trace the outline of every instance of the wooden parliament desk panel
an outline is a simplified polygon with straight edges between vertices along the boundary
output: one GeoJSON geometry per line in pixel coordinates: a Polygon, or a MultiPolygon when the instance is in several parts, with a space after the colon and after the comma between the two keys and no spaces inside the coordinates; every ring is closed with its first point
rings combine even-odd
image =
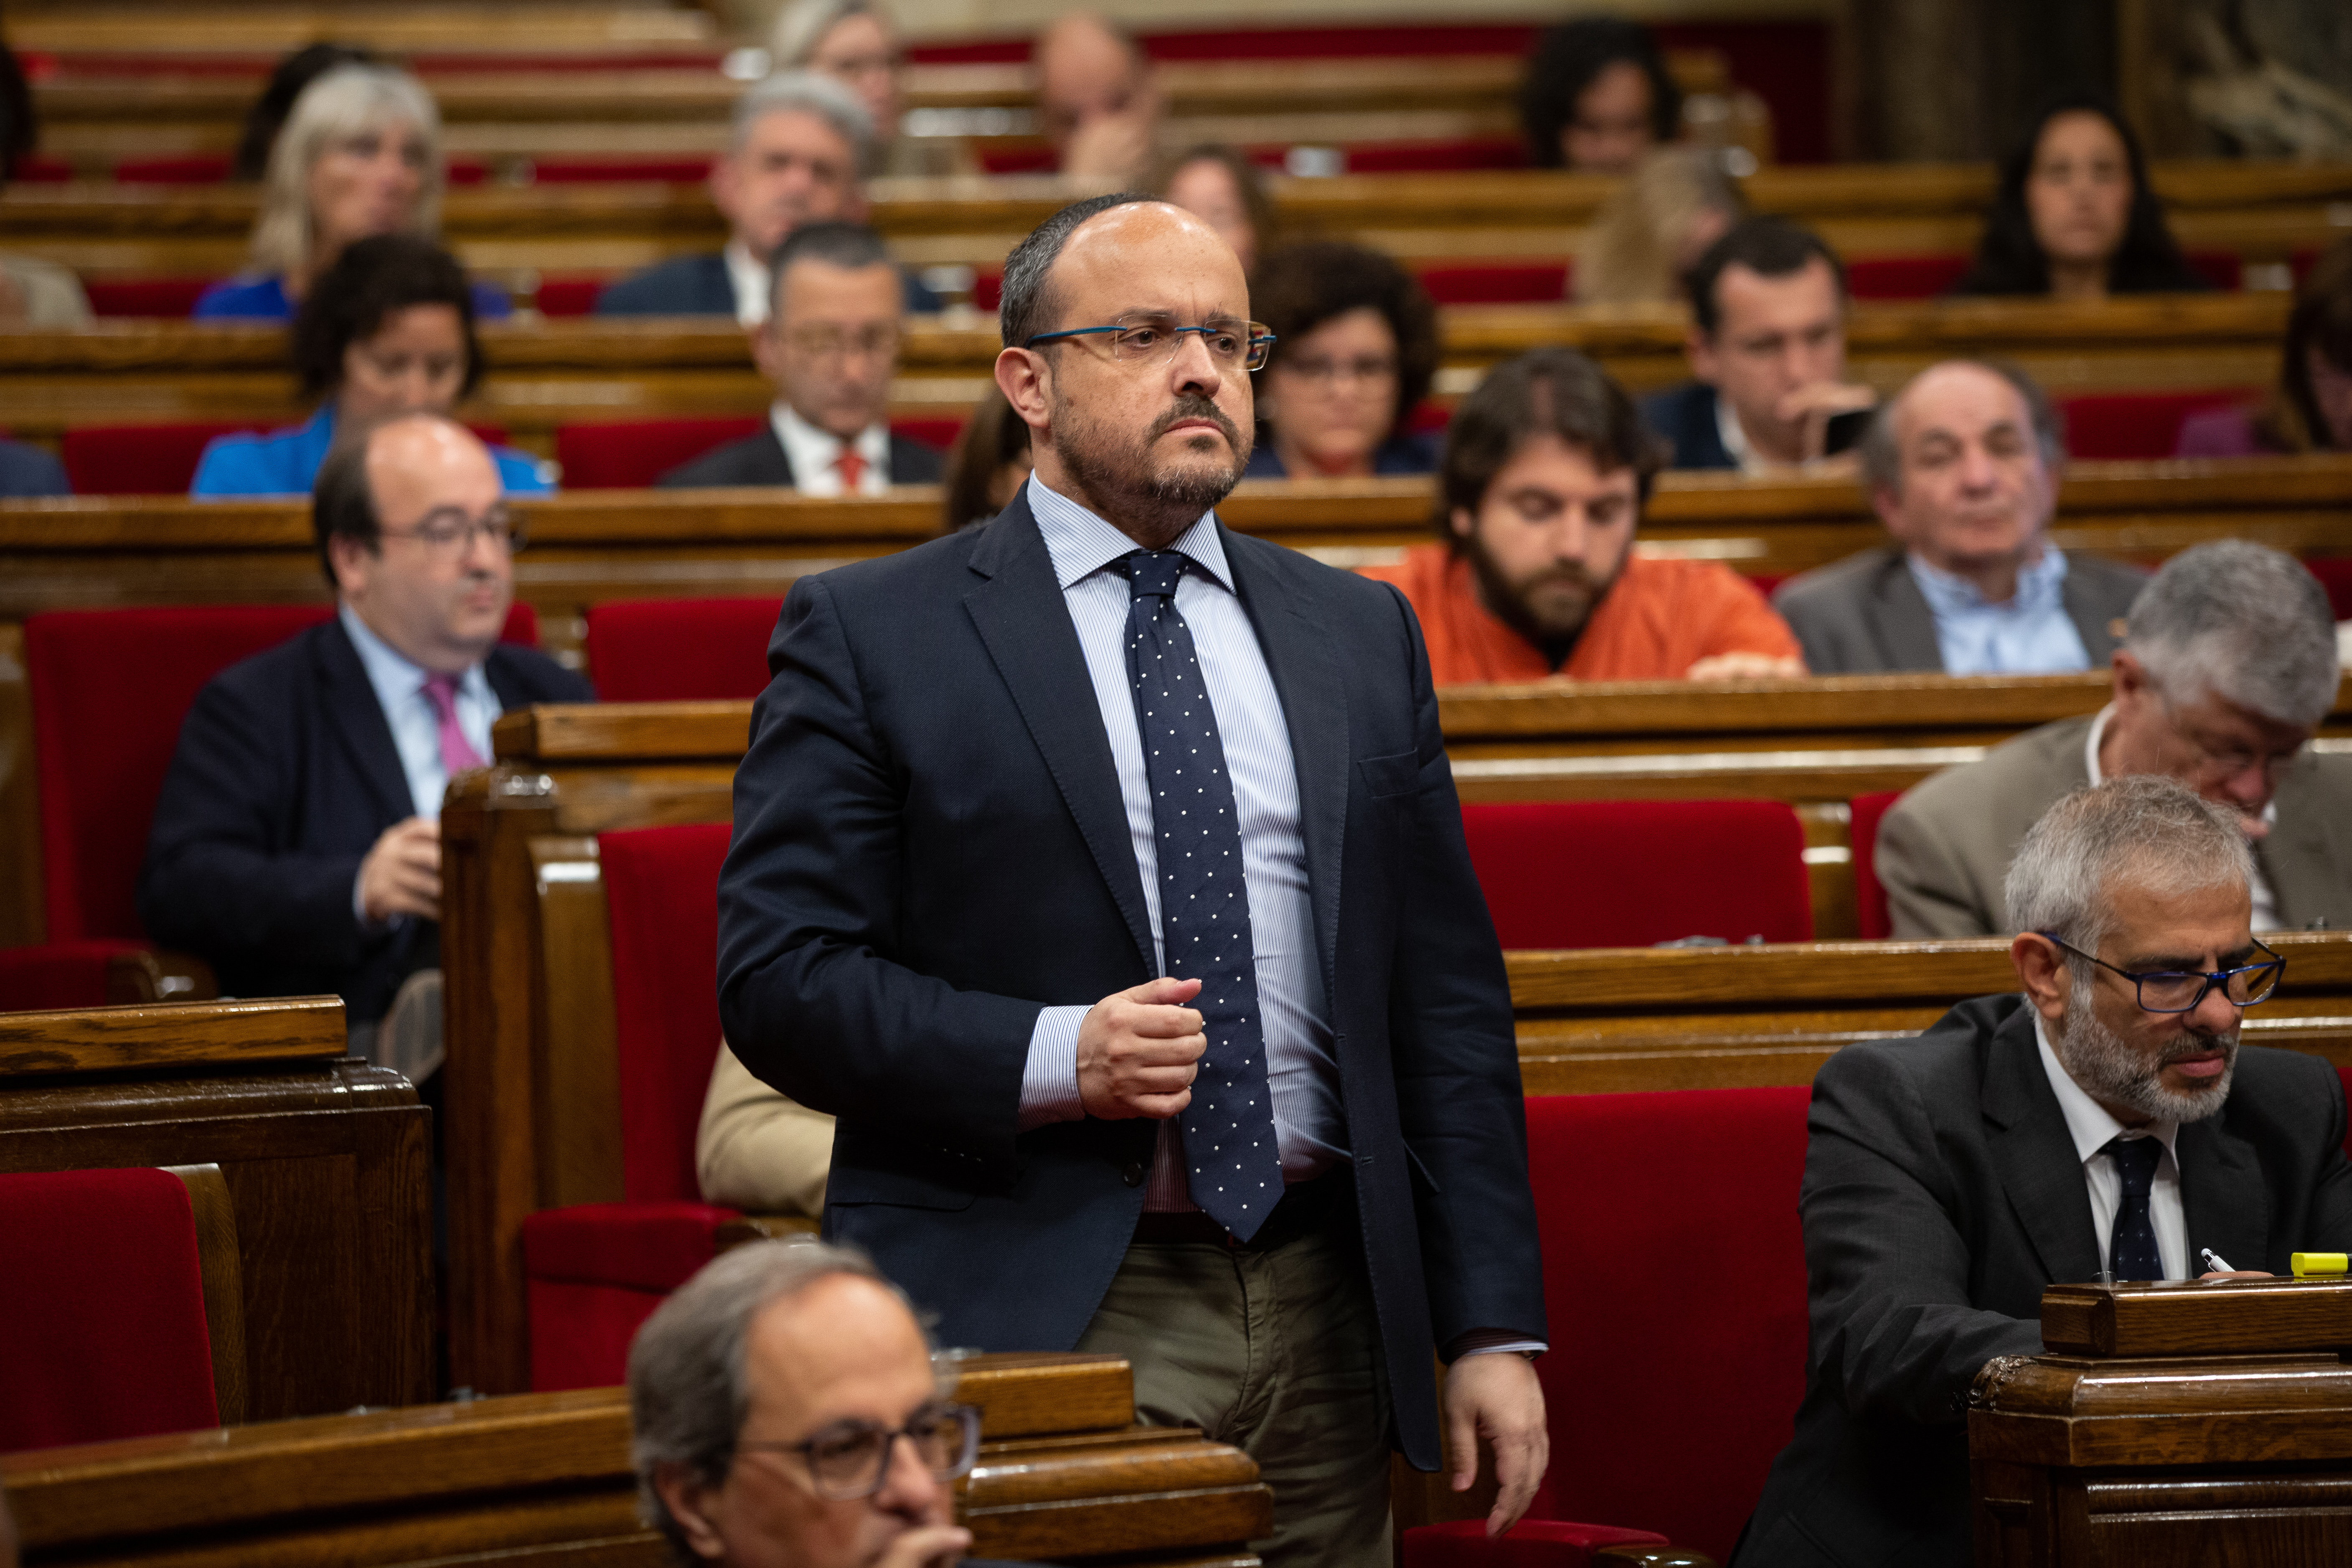
{"type": "Polygon", "coordinates": [[[1994,1358],[1977,1377],[1968,1413],[1977,1563],[2000,1568],[2065,1568],[2098,1563],[2289,1565],[2352,1559],[2352,1286],[2339,1279],[2268,1279],[2155,1284],[2053,1285],[2042,1295],[2043,1355],[1994,1358]]]}
{"type": "Polygon", "coordinates": [[[147,57],[163,52],[184,52],[197,58],[223,53],[275,57],[314,42],[335,41],[391,52],[551,54],[684,51],[706,58],[717,42],[712,16],[698,9],[646,4],[531,3],[494,8],[470,4],[88,5],[67,0],[17,0],[9,12],[9,42],[17,51],[125,53],[147,57]]]}
{"type": "MultiPolygon", "coordinates": [[[[0,1456],[0,1479],[16,1514],[28,1568],[48,1563],[190,1568],[268,1563],[424,1564],[484,1561],[656,1567],[669,1558],[637,1514],[626,1393],[615,1388],[500,1397],[0,1456]]],[[[1128,1363],[1118,1358],[1014,1354],[967,1358],[956,1396],[982,1410],[982,1447],[972,1474],[956,1486],[957,1518],[973,1531],[975,1555],[1075,1562],[1117,1551],[1148,1564],[1255,1563],[1244,1544],[1270,1529],[1270,1495],[1247,1456],[1188,1429],[1137,1426],[1128,1363]]]]}
{"type": "Polygon", "coordinates": [[[234,1199],[243,1288],[249,1418],[260,1420],[430,1399],[434,1391],[429,1115],[404,1078],[345,1056],[341,1002],[331,997],[0,1015],[0,1172],[217,1163],[234,1199]]]}

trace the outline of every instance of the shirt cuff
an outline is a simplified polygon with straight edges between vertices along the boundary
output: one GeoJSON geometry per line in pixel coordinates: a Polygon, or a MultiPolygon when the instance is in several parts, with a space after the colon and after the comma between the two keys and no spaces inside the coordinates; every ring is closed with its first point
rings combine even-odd
{"type": "Polygon", "coordinates": [[[1076,1079],[1076,1048],[1080,1027],[1090,1007],[1083,1005],[1043,1007],[1034,1026],[1024,1072],[1018,1126],[1023,1133],[1050,1123],[1080,1120],[1085,1114],[1076,1079]]]}
{"type": "Polygon", "coordinates": [[[1542,1353],[1549,1349],[1548,1342],[1533,1339],[1504,1330],[1473,1330],[1459,1335],[1444,1349],[1441,1359],[1449,1363],[1474,1354],[1510,1352],[1529,1355],[1542,1353]]]}

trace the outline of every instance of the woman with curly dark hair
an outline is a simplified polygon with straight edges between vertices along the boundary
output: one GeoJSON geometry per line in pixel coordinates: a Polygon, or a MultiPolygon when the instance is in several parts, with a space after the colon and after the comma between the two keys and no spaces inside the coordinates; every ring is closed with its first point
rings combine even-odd
{"type": "Polygon", "coordinates": [[[1281,247],[1266,255],[1251,284],[1252,307],[1277,339],[1256,387],[1257,438],[1244,478],[1335,478],[1427,473],[1435,468],[1435,443],[1405,431],[1405,423],[1434,377],[1441,352],[1435,308],[1418,282],[1394,261],[1379,252],[1340,241],[1312,241],[1281,247]]]}
{"type": "MultiPolygon", "coordinates": [[[[345,247],[306,294],[289,329],[289,348],[303,398],[318,400],[318,411],[304,425],[263,435],[231,435],[211,441],[201,459],[190,492],[198,497],[307,494],[332,444],[339,421],[370,419],[418,409],[446,413],[475,389],[482,373],[470,285],[460,264],[432,242],[413,235],[389,234],[354,240],[345,247]]],[[[538,462],[528,455],[499,446],[491,449],[508,492],[539,492],[551,489],[538,462]]]]}
{"type": "Polygon", "coordinates": [[[1535,166],[1604,174],[1628,173],[1649,152],[1675,139],[1681,115],[1681,94],[1648,31],[1638,25],[1613,17],[1591,16],[1554,26],[1540,37],[1530,58],[1520,97],[1523,125],[1535,166]]]}
{"type": "Polygon", "coordinates": [[[2208,290],[2212,285],[2188,263],[2169,233],[2160,204],[2149,185],[2145,160],[2137,140],[2109,101],[2093,92],[2060,96],[2041,111],[2022,142],[2006,162],[1972,268],[1952,290],[1959,295],[2043,295],[2063,299],[2099,299],[2110,294],[2208,290]]]}

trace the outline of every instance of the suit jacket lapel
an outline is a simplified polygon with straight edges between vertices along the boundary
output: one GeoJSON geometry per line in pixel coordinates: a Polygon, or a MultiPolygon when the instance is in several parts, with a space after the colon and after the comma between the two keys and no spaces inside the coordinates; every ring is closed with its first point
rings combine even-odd
{"type": "Polygon", "coordinates": [[[1349,783],[1350,740],[1346,689],[1332,639],[1320,622],[1320,608],[1295,577],[1264,556],[1272,548],[1234,534],[1218,524],[1238,595],[1255,628],[1284,711],[1297,781],[1313,914],[1328,995],[1336,988],[1336,960],[1343,842],[1349,783]]]}
{"type": "Polygon", "coordinates": [[[2176,1140],[2189,1252],[2188,1273],[2192,1279],[2203,1272],[2198,1249],[2208,1247],[2240,1269],[2265,1268],[2269,1242],[2269,1196],[2258,1159],[2249,1143],[2231,1131],[2227,1106],[2211,1119],[2182,1126],[2176,1140]]]}
{"type": "Polygon", "coordinates": [[[695,291],[698,296],[698,313],[718,314],[733,317],[737,309],[733,282],[723,253],[709,253],[699,258],[701,265],[696,279],[695,291]]]}
{"type": "Polygon", "coordinates": [[[1130,931],[1146,973],[1157,973],[1153,939],[1116,772],[1095,687],[1049,555],[1024,495],[985,528],[969,563],[984,581],[965,595],[963,604],[1013,697],[1130,931]]]}
{"type": "Polygon", "coordinates": [[[416,815],[405,772],[378,696],[339,617],[327,623],[316,647],[328,721],[352,759],[355,771],[380,808],[381,819],[387,826],[416,815]]]}
{"type": "Polygon", "coordinates": [[[2062,1283],[2093,1280],[2103,1266],[2082,1165],[2062,1110],[2041,1061],[2031,1005],[2021,1005],[2000,1029],[1990,1043],[1980,1107],[1988,1123],[1988,1150],[2014,1215],[2027,1236],[2049,1281],[2062,1283]]]}
{"type": "Polygon", "coordinates": [[[1934,623],[1933,613],[1906,563],[1903,552],[1898,548],[1888,551],[1884,564],[1873,576],[1864,608],[1874,640],[1883,651],[1888,669],[1942,670],[1943,658],[1934,623]]]}
{"type": "Polygon", "coordinates": [[[797,480],[787,453],[775,431],[772,418],[761,432],[762,444],[756,453],[757,472],[752,482],[796,486],[797,480]]]}
{"type": "Polygon", "coordinates": [[[2330,928],[2340,929],[2352,921],[2352,911],[2338,907],[2345,879],[2331,830],[2330,805],[2325,792],[2315,787],[2319,771],[2307,754],[2284,773],[2276,795],[2277,820],[2271,833],[2254,845],[2256,857],[2275,897],[2282,924],[2291,929],[2306,929],[2315,921],[2325,921],[2330,928]]]}

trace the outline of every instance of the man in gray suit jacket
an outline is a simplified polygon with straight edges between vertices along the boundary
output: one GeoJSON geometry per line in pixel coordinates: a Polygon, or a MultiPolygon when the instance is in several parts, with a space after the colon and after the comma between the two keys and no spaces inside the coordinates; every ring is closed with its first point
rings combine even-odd
{"type": "Polygon", "coordinates": [[[1954,675],[2075,671],[2105,664],[2120,640],[2120,622],[2145,578],[2139,571],[2053,548],[2046,542],[2064,452],[2056,416],[2039,387],[2014,366],[1962,359],[1930,366],[1875,412],[1861,448],[1862,482],[1895,542],[1798,576],[1778,590],[1774,605],[1797,634],[1810,670],[1818,675],[1938,670],[1954,675]]]}
{"type": "Polygon", "coordinates": [[[2285,1273],[2292,1251],[2352,1249],[2352,1168],[2342,1151],[2347,1112],[2341,1080],[2322,1058],[2239,1044],[2242,1013],[2276,984],[2275,957],[2249,933],[2251,858],[2232,816],[2170,780],[2136,775],[2067,797],[2032,829],[2009,877],[2008,897],[2028,926],[2011,949],[2023,993],[1963,1002],[1919,1038],[1853,1045],[1830,1059],[1815,1079],[1801,1204],[1811,1320],[1808,1384],[1790,1443],[1775,1462],[1732,1566],[1967,1564],[1971,1559],[1966,1396],[1988,1361],[2042,1352],[2039,1299],[2049,1283],[2201,1278],[2217,1269],[2285,1273]]]}
{"type": "Polygon", "coordinates": [[[2290,556],[2233,540],[2198,546],[2172,558],[2131,606],[2129,641],[2113,656],[2113,700],[2099,715],[2043,725],[1915,787],[1881,820],[1874,859],[1897,938],[1926,939],[2006,934],[2019,929],[2001,892],[2011,853],[2029,827],[2061,795],[2120,773],[2166,773],[2236,811],[2254,849],[2253,919],[2256,931],[2352,926],[2352,757],[2312,752],[2306,742],[2335,703],[2339,678],[2334,623],[2325,590],[2290,556]]]}

